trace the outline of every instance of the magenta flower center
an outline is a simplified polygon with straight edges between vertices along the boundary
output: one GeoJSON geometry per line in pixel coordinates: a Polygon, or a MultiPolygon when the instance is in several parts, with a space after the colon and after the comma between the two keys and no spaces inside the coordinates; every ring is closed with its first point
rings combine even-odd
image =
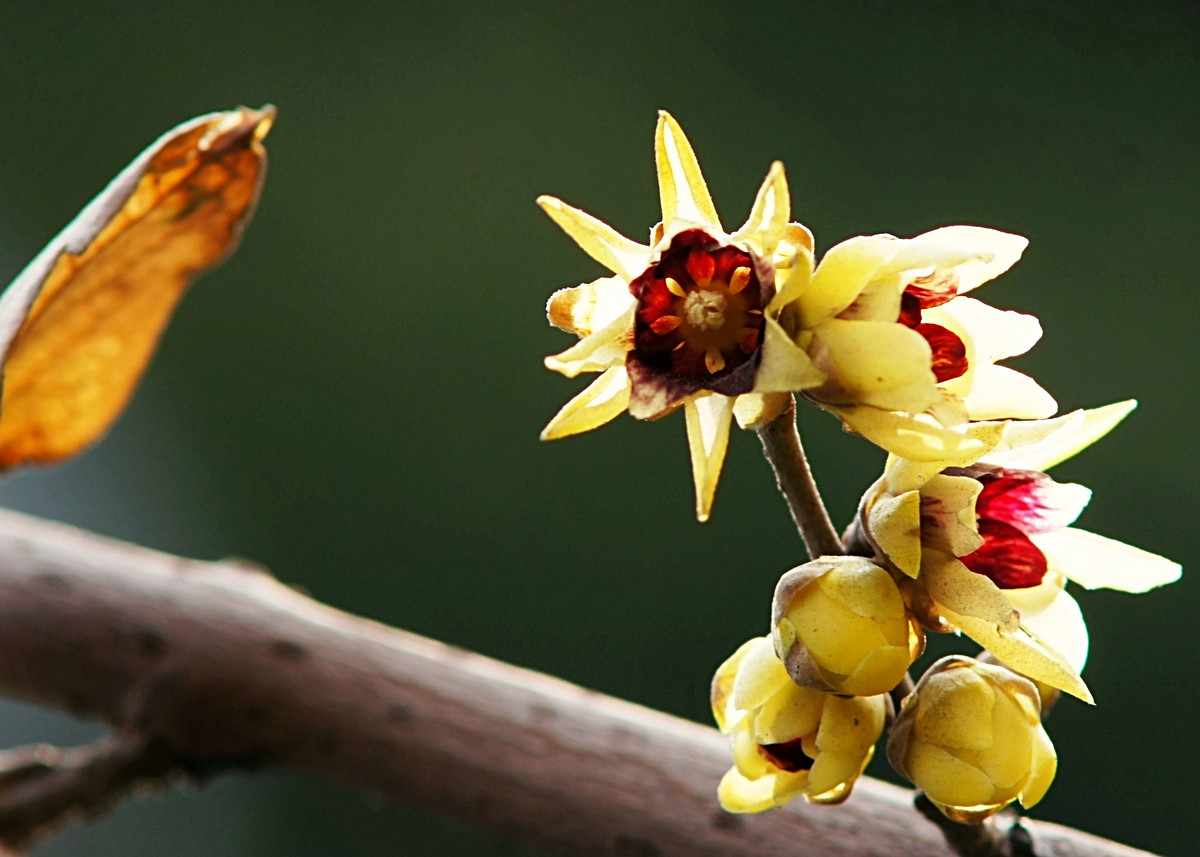
{"type": "Polygon", "coordinates": [[[968,363],[965,344],[958,335],[941,325],[922,322],[922,311],[946,303],[957,295],[957,285],[953,276],[934,274],[916,279],[906,287],[902,295],[899,322],[915,330],[927,340],[932,351],[932,369],[938,384],[964,375],[968,368],[968,363]]]}
{"type": "Polygon", "coordinates": [[[690,230],[677,234],[658,262],[629,284],[636,301],[634,353],[650,369],[703,382],[735,371],[754,357],[761,343],[763,326],[763,290],[750,255],[737,247],[721,244],[701,230],[690,230]]]}
{"type": "Polygon", "coordinates": [[[977,530],[984,540],[982,546],[972,553],[959,558],[970,570],[987,576],[1001,589],[1027,588],[1040,584],[1048,568],[1046,557],[1028,536],[1046,530],[1046,508],[1042,497],[1045,486],[1052,481],[1046,474],[1034,471],[976,467],[965,469],[954,468],[944,471],[949,475],[968,475],[984,485],[976,503],[977,530]]]}
{"type": "Polygon", "coordinates": [[[811,769],[815,760],[804,753],[801,745],[803,740],[798,738],[791,741],[773,744],[759,745],[759,751],[772,765],[785,771],[793,773],[811,769]]]}

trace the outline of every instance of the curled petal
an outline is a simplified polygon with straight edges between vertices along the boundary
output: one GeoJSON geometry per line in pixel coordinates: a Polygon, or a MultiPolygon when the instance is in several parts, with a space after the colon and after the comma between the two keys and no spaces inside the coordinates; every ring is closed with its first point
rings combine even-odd
{"type": "Polygon", "coordinates": [[[720,394],[695,395],[685,401],[686,424],[696,497],[696,512],[698,520],[707,521],[727,450],[734,399],[720,394]]]}
{"type": "Polygon", "coordinates": [[[748,430],[761,428],[784,412],[793,400],[790,393],[752,393],[739,395],[735,398],[734,415],[740,427],[748,430]]]}
{"type": "Polygon", "coordinates": [[[607,423],[626,410],[629,402],[629,385],[625,366],[618,366],[606,370],[579,394],[567,403],[544,428],[540,436],[542,440],[553,440],[590,430],[607,423]]]}
{"type": "Polygon", "coordinates": [[[795,222],[787,224],[782,238],[776,248],[774,263],[776,271],[776,294],[767,307],[769,313],[778,313],[782,307],[790,303],[807,290],[813,275],[813,258],[814,240],[811,232],[801,224],[795,222]]]}
{"type": "Polygon", "coordinates": [[[1081,451],[1103,437],[1137,407],[1136,400],[1127,400],[1093,409],[1075,411],[1055,419],[1006,423],[1002,439],[986,457],[987,461],[1004,467],[1044,471],[1081,451]]]}
{"type": "Polygon", "coordinates": [[[1010,668],[1032,679],[1052,685],[1090,704],[1095,702],[1081,677],[1064,656],[1046,646],[1024,629],[1007,633],[989,621],[957,613],[948,609],[943,612],[947,621],[992,653],[1010,668]]]}
{"type": "Polygon", "coordinates": [[[747,221],[732,237],[735,242],[742,241],[752,242],[760,256],[769,257],[773,255],[779,242],[784,236],[790,217],[790,199],[783,164],[777,161],[772,164],[758,193],[747,221]]]}
{"type": "MultiPolygon", "coordinates": [[[[1021,419],[1040,419],[1052,416],[1057,409],[1057,401],[1030,377],[1007,367],[989,364],[976,366],[971,378],[970,390],[961,397],[972,420],[1021,419]]],[[[955,388],[958,378],[943,384],[944,389],[952,393],[958,392],[955,388]]]]}
{"type": "Polygon", "coordinates": [[[1034,536],[1033,541],[1046,555],[1052,566],[1087,589],[1108,588],[1133,593],[1141,593],[1178,580],[1181,574],[1181,566],[1173,561],[1126,544],[1075,528],[1068,527],[1059,530],[1034,536]]]}
{"type": "Polygon", "coordinates": [[[660,110],[655,139],[655,150],[663,223],[668,225],[677,220],[708,224],[721,230],[720,222],[691,145],[677,121],[667,112],[660,110]]]}
{"type": "Polygon", "coordinates": [[[1023,590],[1009,590],[1006,594],[1021,613],[1021,625],[1047,647],[1061,654],[1077,673],[1082,672],[1087,660],[1089,645],[1088,630],[1078,603],[1066,592],[1062,590],[1041,610],[1023,609],[1020,598],[1023,590]]]}
{"type": "Polygon", "coordinates": [[[868,514],[867,525],[872,538],[887,558],[902,572],[912,578],[916,578],[920,570],[922,552],[920,493],[915,489],[896,496],[883,495],[872,505],[868,514]]]}
{"type": "Polygon", "coordinates": [[[1015,632],[1020,622],[1012,606],[997,587],[987,577],[973,572],[956,559],[940,552],[927,549],[924,553],[920,577],[926,589],[939,606],[960,616],[969,616],[992,627],[1015,632]]]}
{"type": "Polygon", "coordinates": [[[628,284],[619,277],[609,277],[575,287],[562,289],[553,294],[547,304],[547,317],[553,326],[581,337],[585,337],[609,324],[624,314],[635,301],[629,291],[628,284]]]}
{"type": "Polygon", "coordinates": [[[968,259],[954,266],[957,282],[957,293],[962,294],[1002,274],[1018,261],[1028,243],[1027,239],[1021,236],[978,226],[954,225],[933,230],[911,239],[914,244],[929,244],[950,250],[955,249],[964,254],[971,254],[968,259]]]}
{"type": "Polygon", "coordinates": [[[833,406],[817,402],[824,408],[837,416],[852,430],[894,455],[916,462],[939,462],[938,471],[945,465],[940,463],[949,460],[977,460],[987,449],[986,443],[961,427],[947,427],[926,414],[912,414],[861,406],[833,406]]]}
{"type": "Polygon", "coordinates": [[[890,235],[853,237],[829,249],[824,255],[813,276],[809,286],[797,299],[801,326],[807,329],[835,316],[850,306],[872,280],[881,267],[891,260],[900,246],[900,240],[890,235]]]}
{"type": "Polygon", "coordinates": [[[759,367],[754,377],[754,391],[759,393],[786,392],[802,390],[818,386],[826,381],[827,376],[816,367],[806,352],[797,346],[778,323],[768,316],[764,320],[764,336],[759,367]]]}
{"type": "Polygon", "coordinates": [[[574,377],[583,372],[602,371],[624,363],[631,345],[630,338],[636,305],[631,304],[626,311],[603,328],[582,339],[574,345],[558,354],[547,357],[544,362],[547,367],[568,377],[574,377]]]}
{"type": "MultiPolygon", "coordinates": [[[[929,344],[918,332],[898,324],[855,320],[831,319],[816,327],[814,348],[818,354],[827,356],[832,365],[832,383],[841,388],[852,402],[884,409],[920,413],[939,401],[935,378],[930,368],[931,356],[929,344]]],[[[819,365],[825,363],[818,357],[819,365]]]]}
{"type": "Polygon", "coordinates": [[[592,258],[627,281],[634,279],[645,269],[649,261],[650,249],[623,236],[604,222],[551,196],[540,196],[537,201],[544,211],[592,258]]]}
{"type": "Polygon", "coordinates": [[[948,303],[926,310],[921,320],[945,326],[959,334],[971,344],[972,358],[975,362],[991,362],[1025,353],[1040,340],[1042,333],[1040,322],[1034,316],[1007,310],[1001,310],[973,298],[959,297],[948,303]]]}

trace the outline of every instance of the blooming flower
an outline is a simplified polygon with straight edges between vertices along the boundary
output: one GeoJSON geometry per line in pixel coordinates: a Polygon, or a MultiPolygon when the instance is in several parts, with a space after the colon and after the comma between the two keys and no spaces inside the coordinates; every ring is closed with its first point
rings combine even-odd
{"type": "Polygon", "coordinates": [[[984,664],[963,656],[949,656],[933,664],[904,702],[888,740],[887,755],[894,768],[919,787],[946,816],[962,823],[979,823],[1016,799],[1028,808],[1040,801],[1052,782],[1057,768],[1057,755],[1042,725],[1040,699],[1032,683],[1002,667],[984,664]]]}
{"type": "Polygon", "coordinates": [[[851,556],[828,556],[802,565],[782,575],[775,591],[772,634],[775,650],[793,680],[798,684],[838,694],[868,696],[890,692],[906,676],[909,665],[922,653],[925,635],[908,614],[898,586],[888,571],[864,558],[851,556]]]}
{"type": "Polygon", "coordinates": [[[1088,589],[1105,587],[1140,593],[1178,579],[1180,568],[1175,562],[1070,526],[1086,505],[1092,492],[1080,485],[1057,483],[1042,471],[1102,436],[1131,411],[1134,403],[1124,402],[1054,420],[979,426],[974,435],[992,445],[985,463],[921,466],[892,457],[883,476],[864,501],[862,517],[871,542],[903,576],[908,606],[927,628],[963,631],[1013,669],[1090,702],[1091,696],[1079,675],[1087,658],[1088,634],[1078,605],[1063,587],[1069,579],[1088,589]]]}
{"type": "Polygon", "coordinates": [[[712,684],[712,708],[720,730],[730,736],[735,765],[724,775],[717,792],[722,806],[730,812],[757,812],[783,804],[800,793],[814,803],[837,803],[845,800],[870,759],[887,720],[890,703],[886,695],[866,697],[841,697],[795,684],[775,654],[770,639],[763,637],[746,642],[718,669],[712,684]]]}
{"type": "Polygon", "coordinates": [[[1030,378],[995,361],[1026,352],[1041,336],[1040,324],[1032,316],[998,310],[963,294],[1003,273],[1018,260],[1027,242],[1023,237],[981,227],[959,225],[940,228],[906,240],[884,235],[854,237],[828,250],[812,277],[781,318],[827,379],[805,391],[806,397],[840,417],[848,427],[894,454],[923,462],[982,450],[962,426],[970,420],[1049,417],[1056,409],[1055,400],[1030,378]]]}
{"type": "Polygon", "coordinates": [[[736,398],[745,395],[779,393],[819,384],[823,376],[777,322],[778,311],[794,289],[793,280],[811,270],[812,238],[803,226],[789,223],[790,202],[782,164],[772,164],[745,224],[730,235],[721,225],[690,145],[673,117],[661,112],[654,140],[663,220],[652,229],[649,245],[637,244],[593,217],[552,197],[540,197],[539,204],[585,251],[615,275],[554,293],[547,306],[550,323],[580,337],[579,343],[546,359],[546,366],[571,378],[586,371],[602,374],[570,402],[546,425],[541,438],[554,439],[598,427],[625,411],[640,419],[656,419],[683,405],[699,516],[707,520],[725,454],[736,398]]]}

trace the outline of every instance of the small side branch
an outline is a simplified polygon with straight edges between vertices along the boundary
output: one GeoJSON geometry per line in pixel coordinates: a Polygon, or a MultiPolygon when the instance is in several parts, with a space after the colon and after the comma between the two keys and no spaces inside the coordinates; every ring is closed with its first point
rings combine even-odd
{"type": "MultiPolygon", "coordinates": [[[[346,614],[315,602],[248,564],[187,560],[6,511],[0,511],[0,692],[109,722],[117,731],[113,743],[61,753],[42,773],[36,749],[9,758],[13,791],[0,809],[0,829],[36,829],[19,814],[45,816],[78,797],[86,808],[98,809],[144,782],[169,782],[174,771],[207,772],[232,766],[280,765],[350,785],[377,799],[417,805],[549,851],[591,857],[643,854],[658,857],[795,857],[799,849],[826,857],[903,854],[907,857],[947,857],[952,854],[938,829],[911,808],[912,792],[865,778],[847,803],[833,808],[794,803],[756,816],[732,816],[719,810],[714,790],[731,759],[726,741],[716,730],[346,614]]],[[[1148,857],[1142,852],[1048,823],[1026,822],[1040,857],[1148,857]]]]}
{"type": "Polygon", "coordinates": [[[774,470],[779,488],[786,500],[792,517],[799,530],[811,559],[826,555],[840,555],[846,552],[821,498],[805,454],[797,427],[795,401],[791,399],[787,408],[758,431],[765,455],[774,470]]]}
{"type": "Polygon", "coordinates": [[[69,821],[90,818],[101,813],[133,791],[165,790],[171,778],[182,775],[177,761],[160,745],[132,733],[119,733],[84,747],[64,749],[48,745],[37,745],[0,752],[0,843],[21,851],[69,821]]]}

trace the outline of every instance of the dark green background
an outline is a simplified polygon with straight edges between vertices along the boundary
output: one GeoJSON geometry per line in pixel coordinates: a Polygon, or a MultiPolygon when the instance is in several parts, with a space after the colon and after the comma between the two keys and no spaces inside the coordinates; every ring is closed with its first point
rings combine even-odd
{"type": "MultiPolygon", "coordinates": [[[[185,299],[131,408],[100,447],[57,471],[23,473],[0,489],[0,502],[200,558],[245,555],[339,607],[702,721],[711,670],[746,637],[764,632],[771,585],[802,553],[754,438],[737,431],[711,523],[694,522],[682,417],[641,425],[625,417],[595,434],[541,446],[538,429],[582,385],[546,372],[539,361],[571,340],[544,324],[543,301],[552,290],[601,273],[532,203],[537,193],[559,194],[640,240],[658,217],[651,150],[655,109],[669,108],[689,131],[727,225],[740,223],[772,158],[787,163],[795,209],[823,248],[856,233],[912,234],[952,222],[991,225],[1031,237],[1025,260],[979,297],[1041,316],[1046,340],[1015,365],[1036,375],[1067,409],[1136,396],[1143,405],[1115,437],[1056,471],[1097,491],[1080,524],[1197,567],[1197,202],[1200,198],[1200,23],[1184,3],[453,3],[197,3],[0,3],[0,278],[10,278],[126,162],[165,129],[200,112],[271,101],[280,107],[262,207],[238,254],[185,299]]],[[[1036,815],[1174,855],[1196,853],[1200,759],[1195,722],[1196,577],[1154,595],[1083,594],[1094,636],[1088,676],[1098,707],[1065,701],[1048,724],[1060,755],[1060,776],[1036,815]]],[[[330,785],[274,774],[220,779],[200,792],[139,801],[45,845],[39,856],[518,854],[516,847],[405,809],[381,809],[330,785]]],[[[844,523],[883,456],[808,408],[801,422],[835,518],[844,523]]],[[[83,739],[91,728],[14,703],[0,708],[0,743],[83,739]]]]}

